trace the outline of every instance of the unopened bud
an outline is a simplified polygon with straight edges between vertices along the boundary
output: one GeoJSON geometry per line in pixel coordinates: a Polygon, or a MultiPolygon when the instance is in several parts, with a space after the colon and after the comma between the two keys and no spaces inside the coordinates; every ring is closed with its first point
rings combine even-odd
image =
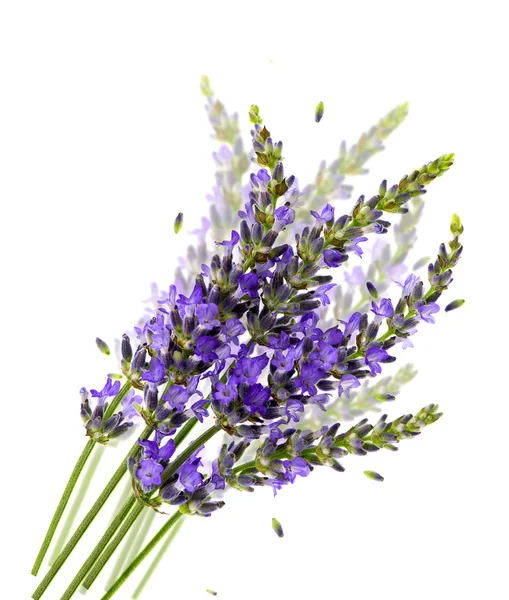
{"type": "Polygon", "coordinates": [[[384,477],[380,475],[380,474],[374,471],[367,470],[363,472],[367,478],[375,481],[382,482],[384,481],[384,477]]]}
{"type": "Polygon", "coordinates": [[[320,122],[323,116],[324,112],[324,104],[321,100],[316,107],[315,112],[315,122],[320,122]]]}
{"type": "Polygon", "coordinates": [[[174,231],[177,235],[181,230],[183,225],[183,214],[181,211],[177,216],[174,223],[174,231]]]}
{"type": "Polygon", "coordinates": [[[272,527],[274,531],[280,538],[284,537],[284,533],[282,527],[280,523],[276,518],[272,518],[272,527]]]}
{"type": "Polygon", "coordinates": [[[110,350],[108,346],[103,340],[98,337],[97,337],[95,341],[97,346],[102,353],[106,355],[110,355],[110,350]]]}

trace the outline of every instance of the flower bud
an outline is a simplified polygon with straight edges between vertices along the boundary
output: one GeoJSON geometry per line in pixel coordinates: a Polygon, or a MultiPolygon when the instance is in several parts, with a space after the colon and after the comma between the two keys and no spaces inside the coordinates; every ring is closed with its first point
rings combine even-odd
{"type": "Polygon", "coordinates": [[[102,353],[106,355],[110,355],[110,350],[107,344],[102,340],[98,337],[97,337],[95,341],[97,346],[102,353]]]}
{"type": "Polygon", "coordinates": [[[321,100],[317,105],[315,111],[315,122],[320,122],[323,116],[324,112],[324,104],[321,100]]]}
{"type": "Polygon", "coordinates": [[[383,476],[374,471],[367,470],[365,471],[364,472],[365,476],[369,479],[380,482],[383,482],[384,480],[383,476]]]}
{"type": "Polygon", "coordinates": [[[276,518],[272,518],[272,527],[274,531],[280,538],[284,537],[284,533],[281,524],[276,518]]]}
{"type": "Polygon", "coordinates": [[[456,309],[460,307],[465,303],[465,299],[458,299],[449,303],[445,308],[445,312],[448,312],[456,309]]]}
{"type": "Polygon", "coordinates": [[[174,222],[174,231],[177,235],[181,230],[183,225],[183,214],[181,211],[177,216],[174,222]]]}

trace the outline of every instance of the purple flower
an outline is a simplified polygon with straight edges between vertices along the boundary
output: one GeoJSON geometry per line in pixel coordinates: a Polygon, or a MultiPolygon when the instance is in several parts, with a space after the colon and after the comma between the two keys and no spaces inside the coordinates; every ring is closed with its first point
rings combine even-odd
{"type": "Polygon", "coordinates": [[[309,354],[309,360],[318,366],[322,368],[327,371],[337,362],[338,358],[337,350],[327,343],[323,341],[319,341],[317,347],[314,351],[309,354]]]}
{"type": "Polygon", "coordinates": [[[288,423],[293,420],[293,421],[297,422],[300,420],[300,416],[296,413],[300,413],[304,412],[304,407],[303,403],[296,399],[290,398],[287,403],[285,407],[285,413],[288,419],[288,423]]]}
{"type": "Polygon", "coordinates": [[[426,304],[416,304],[417,308],[420,318],[426,322],[434,324],[436,322],[434,317],[432,315],[439,312],[440,308],[438,304],[433,302],[426,304]]]}
{"type": "Polygon", "coordinates": [[[314,216],[317,221],[317,225],[323,225],[328,222],[334,219],[334,208],[329,204],[327,204],[319,215],[315,210],[310,211],[312,216],[314,216]]]}
{"type": "Polygon", "coordinates": [[[295,348],[290,348],[285,357],[284,352],[278,349],[274,354],[271,363],[277,370],[283,372],[287,372],[291,371],[294,367],[295,359],[295,348]]]}
{"type": "Polygon", "coordinates": [[[152,458],[148,458],[146,459],[140,459],[140,465],[136,472],[136,476],[140,482],[142,489],[146,492],[150,492],[156,487],[161,484],[161,474],[164,469],[162,465],[152,458]]]}
{"type": "Polygon", "coordinates": [[[165,375],[164,366],[162,362],[156,357],[152,357],[150,363],[149,370],[145,371],[140,379],[147,382],[155,384],[159,384],[163,380],[165,375]]]}
{"type": "Polygon", "coordinates": [[[285,468],[285,479],[289,480],[291,484],[294,482],[297,476],[306,477],[310,472],[310,467],[304,459],[300,457],[296,457],[291,461],[282,461],[285,468]]]}
{"type": "Polygon", "coordinates": [[[177,385],[173,385],[167,392],[163,397],[163,400],[172,408],[179,412],[183,412],[186,404],[190,396],[186,388],[177,385]]]}
{"type": "Polygon", "coordinates": [[[341,263],[347,261],[348,257],[337,250],[326,249],[323,253],[323,258],[326,265],[332,268],[339,267],[341,263]]]}
{"type": "Polygon", "coordinates": [[[299,386],[305,392],[311,395],[316,395],[316,389],[315,384],[321,379],[325,376],[325,371],[319,368],[315,365],[311,363],[305,363],[302,367],[299,377],[295,381],[295,385],[299,386]]]}
{"type": "Polygon", "coordinates": [[[345,374],[341,376],[338,387],[338,397],[344,394],[348,399],[350,396],[350,391],[355,388],[360,387],[361,383],[354,375],[349,374],[345,374]]]}
{"type": "Polygon", "coordinates": [[[107,378],[107,382],[101,391],[99,392],[96,390],[89,390],[92,397],[98,398],[97,403],[98,406],[102,406],[107,398],[114,396],[119,392],[120,388],[120,381],[116,380],[113,384],[111,378],[107,378]]]}
{"type": "Polygon", "coordinates": [[[225,249],[225,256],[231,256],[235,246],[239,242],[240,238],[239,234],[233,229],[231,233],[231,237],[230,241],[226,240],[222,242],[214,242],[218,245],[222,245],[225,249]]]}
{"type": "Polygon", "coordinates": [[[201,422],[206,418],[209,414],[205,406],[207,404],[207,400],[200,399],[191,406],[191,409],[196,418],[201,422]]]}
{"type": "Polygon", "coordinates": [[[202,393],[197,388],[200,378],[199,376],[194,376],[190,378],[188,386],[186,388],[176,385],[171,386],[162,398],[169,406],[179,412],[183,412],[187,403],[192,396],[196,394],[202,396],[202,393]]]}
{"type": "Polygon", "coordinates": [[[377,305],[373,300],[371,303],[371,310],[375,315],[375,322],[379,323],[385,318],[390,318],[394,315],[394,311],[392,303],[390,299],[384,298],[380,300],[380,305],[377,305]]]}
{"type": "Polygon", "coordinates": [[[378,363],[385,360],[389,357],[388,353],[384,350],[380,348],[376,347],[371,347],[366,351],[365,362],[370,369],[373,376],[383,371],[378,363]]]}
{"type": "Polygon", "coordinates": [[[176,304],[178,304],[182,314],[186,316],[193,316],[196,305],[202,303],[203,299],[203,292],[201,286],[195,285],[193,291],[189,297],[182,294],[180,294],[176,304]]]}
{"type": "Polygon", "coordinates": [[[234,343],[235,345],[239,345],[239,341],[238,336],[242,335],[246,330],[244,326],[240,320],[236,318],[229,318],[225,323],[222,329],[227,341],[234,343]]]}
{"type": "Polygon", "coordinates": [[[345,245],[345,251],[348,252],[354,252],[358,257],[362,257],[363,251],[358,244],[362,242],[366,241],[369,239],[366,237],[354,237],[346,247],[345,245]]]}
{"type": "Polygon", "coordinates": [[[351,316],[348,322],[339,320],[345,325],[343,334],[346,338],[351,335],[359,328],[361,317],[361,312],[354,312],[351,316]]]}
{"type": "Polygon", "coordinates": [[[143,401],[142,397],[138,395],[135,395],[135,390],[131,389],[126,395],[123,399],[121,403],[121,409],[123,416],[127,419],[131,419],[135,417],[140,416],[133,405],[135,403],[141,405],[143,401]]]}
{"type": "Polygon", "coordinates": [[[263,416],[266,414],[266,405],[270,398],[271,393],[270,389],[260,384],[253,384],[249,389],[244,397],[244,404],[250,408],[252,414],[257,413],[263,416]]]}
{"type": "Polygon", "coordinates": [[[338,284],[332,283],[329,284],[325,284],[317,287],[314,291],[314,298],[319,299],[324,306],[330,304],[330,301],[326,293],[333,288],[338,284]]]}
{"type": "Polygon", "coordinates": [[[207,304],[200,304],[196,306],[195,314],[198,319],[199,324],[206,329],[211,329],[217,327],[221,325],[220,321],[216,318],[219,313],[219,309],[217,305],[213,303],[207,304]]]}
{"type": "Polygon", "coordinates": [[[199,337],[196,343],[196,353],[205,363],[209,363],[219,358],[218,354],[215,352],[221,344],[220,345],[220,341],[215,338],[210,336],[205,335],[199,337]]]}
{"type": "Polygon", "coordinates": [[[254,273],[248,273],[243,275],[239,279],[239,285],[240,289],[243,294],[248,294],[250,298],[258,298],[258,290],[259,284],[258,275],[254,273]]]}
{"type": "Polygon", "coordinates": [[[230,381],[227,383],[218,382],[215,386],[215,390],[212,395],[213,399],[225,405],[237,398],[237,386],[235,382],[230,381]]]}
{"type": "Polygon", "coordinates": [[[274,214],[276,221],[273,227],[274,231],[278,233],[285,227],[294,222],[295,216],[295,211],[289,206],[283,205],[275,210],[274,214]]]}
{"type": "Polygon", "coordinates": [[[170,439],[164,446],[160,447],[155,441],[145,440],[138,440],[138,444],[143,447],[143,450],[145,457],[159,461],[165,460],[169,460],[174,453],[176,448],[174,440],[170,439]]]}
{"type": "Polygon", "coordinates": [[[402,288],[402,297],[405,297],[411,294],[416,284],[420,281],[419,277],[413,274],[409,274],[404,283],[395,282],[396,284],[402,288]]]}
{"type": "Polygon", "coordinates": [[[202,483],[202,475],[198,471],[198,465],[193,463],[196,461],[188,461],[181,467],[179,475],[179,480],[187,492],[194,492],[197,487],[202,483]]]}
{"type": "Polygon", "coordinates": [[[255,174],[251,174],[250,178],[252,183],[252,187],[262,192],[266,192],[268,188],[268,184],[271,178],[270,175],[266,169],[261,169],[255,174]]]}
{"type": "Polygon", "coordinates": [[[256,383],[256,382],[263,370],[267,365],[269,360],[266,354],[264,354],[253,358],[245,357],[238,360],[233,370],[233,379],[238,383],[246,382],[252,384],[256,383]]]}
{"type": "Polygon", "coordinates": [[[343,333],[339,330],[338,325],[330,328],[324,332],[318,328],[314,329],[311,339],[315,341],[323,340],[332,346],[338,346],[341,342],[343,338],[343,333]]]}

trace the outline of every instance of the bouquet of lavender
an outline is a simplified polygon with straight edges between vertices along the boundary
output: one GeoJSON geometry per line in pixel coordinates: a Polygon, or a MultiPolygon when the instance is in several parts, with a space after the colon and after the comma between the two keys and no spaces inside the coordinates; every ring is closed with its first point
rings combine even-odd
{"type": "MultiPolygon", "coordinates": [[[[39,600],[126,472],[132,484],[115,517],[61,597],[69,600],[81,584],[88,589],[129,532],[128,539],[103,599],[110,598],[161,541],[164,550],[186,515],[208,516],[225,506],[226,489],[252,492],[259,486],[270,486],[274,494],[322,465],[343,472],[342,460],[349,454],[363,456],[381,449],[396,451],[400,441],[414,437],[441,416],[435,403],[390,421],[385,413],[372,424],[365,417],[345,429],[338,420],[352,420],[394,398],[402,385],[416,374],[408,364],[391,377],[379,378],[384,366],[394,361],[423,323],[434,323],[441,295],[452,282],[452,271],[461,257],[463,227],[457,214],[452,217],[450,244],[440,244],[437,258],[428,264],[427,283],[413,272],[406,274],[403,262],[413,244],[426,186],[452,166],[453,154],[444,155],[412,172],[390,187],[385,180],[373,196],[360,196],[349,213],[339,214],[332,201],[350,198],[351,186],[344,183],[345,176],[363,174],[369,157],[383,149],[383,141],[406,116],[407,105],[398,106],[350,148],[343,143],[338,160],[321,164],[315,183],[300,189],[294,176],[285,176],[282,141],[275,143],[256,106],[250,107],[252,154],[244,152],[236,115],[230,116],[215,97],[205,77],[201,84],[216,139],[224,143],[214,157],[218,166],[209,219],[204,217],[197,241],[178,268],[176,282],[164,294],[154,291],[155,305],[133,331],[123,335],[121,343],[121,375],[108,377],[101,391],[81,389],[81,416],[89,439],[65,489],[31,573],[37,575],[72,492],[94,448],[126,435],[136,424],[143,424],[137,439],[99,497],[54,560],[32,597],[39,600]],[[347,271],[349,257],[362,255],[371,237],[376,238],[367,272],[357,266],[347,271]],[[150,516],[174,511],[153,538],[143,547],[150,516]],[[381,240],[391,229],[395,232],[396,252],[381,240]],[[245,187],[242,180],[252,161],[257,166],[245,187]],[[333,280],[334,272],[344,272],[343,286],[333,280]],[[398,281],[398,293],[389,293],[390,280],[398,281]],[[207,233],[216,243],[210,248],[207,233]],[[392,229],[390,218],[399,220],[392,229]]],[[[321,102],[316,109],[316,122],[322,119],[324,108],[321,102]]],[[[464,301],[451,301],[444,310],[458,308],[464,301]]],[[[108,345],[97,339],[99,349],[109,354],[108,345]]],[[[177,233],[183,224],[181,213],[174,224],[177,233]]],[[[366,476],[381,481],[381,475],[366,470],[366,476]]],[[[282,526],[274,520],[275,532],[282,536],[282,526]]],[[[426,258],[413,266],[416,271],[427,262],[426,258]]],[[[149,576],[163,552],[146,572],[149,576]]]]}

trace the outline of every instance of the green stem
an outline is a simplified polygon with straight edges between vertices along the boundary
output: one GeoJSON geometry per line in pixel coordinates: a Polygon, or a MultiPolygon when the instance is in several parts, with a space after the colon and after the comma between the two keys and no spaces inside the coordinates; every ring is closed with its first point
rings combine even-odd
{"type": "Polygon", "coordinates": [[[89,461],[87,469],[83,476],[79,487],[76,491],[75,498],[72,505],[69,509],[60,533],[55,543],[49,562],[50,567],[53,564],[62,550],[70,533],[76,517],[81,507],[90,483],[94,476],[101,458],[106,448],[104,445],[96,444],[92,457],[89,461]]]}
{"type": "Polygon", "coordinates": [[[178,511],[176,511],[165,524],[152,539],[143,550],[128,567],[117,580],[113,586],[104,594],[101,600],[109,600],[122,585],[145,558],[166,534],[184,515],[178,511]]]}
{"type": "MultiPolygon", "coordinates": [[[[77,589],[82,581],[86,576],[89,571],[98,559],[112,537],[131,511],[136,502],[136,498],[132,495],[127,501],[122,508],[101,538],[99,542],[84,563],[61,598],[61,600],[69,600],[77,589]]],[[[136,508],[142,509],[144,505],[138,504],[136,508]]]]}
{"type": "Polygon", "coordinates": [[[84,467],[96,443],[94,440],[89,440],[81,454],[74,468],[65,488],[54,514],[32,569],[31,574],[37,576],[43,560],[47,552],[60,520],[62,516],[73,490],[84,467]]]}
{"type": "MultiPolygon", "coordinates": [[[[121,463],[112,477],[96,501],[74,533],[56,560],[35,591],[32,597],[35,600],[40,598],[85,532],[113,491],[127,470],[127,460],[132,457],[142,452],[137,440],[129,452],[121,463]]],[[[146,439],[152,433],[152,428],[148,425],[140,435],[140,439],[146,439]]]]}
{"type": "MultiPolygon", "coordinates": [[[[50,545],[58,525],[74,488],[96,442],[91,439],[87,443],[75,466],[70,478],[65,488],[59,503],[56,509],[34,564],[31,572],[35,577],[38,573],[41,565],[50,545]]],[[[131,387],[130,381],[127,381],[120,390],[111,403],[104,416],[105,420],[113,413],[118,405],[131,387]]]]}
{"type": "Polygon", "coordinates": [[[132,600],[138,600],[139,596],[140,596],[149,580],[160,563],[163,557],[167,551],[171,543],[179,531],[184,522],[184,519],[179,519],[177,523],[172,527],[169,534],[159,550],[159,551],[152,562],[132,595],[132,600]]]}
{"type": "MultiPolygon", "coordinates": [[[[127,533],[143,512],[145,505],[138,501],[127,516],[122,522],[118,531],[113,539],[94,561],[90,569],[83,582],[83,587],[88,590],[96,579],[111,556],[120,544],[127,533]]],[[[62,600],[67,600],[71,597],[81,580],[77,582],[76,587],[71,590],[71,585],[69,589],[71,593],[67,596],[63,595],[62,600]]],[[[79,572],[75,580],[76,581],[79,575],[79,572]]]]}
{"type": "Polygon", "coordinates": [[[142,516],[131,530],[123,545],[107,581],[105,589],[108,589],[115,581],[122,571],[125,565],[129,564],[141,547],[142,541],[137,547],[137,540],[139,536],[141,528],[143,527],[149,515],[156,515],[155,511],[145,511],[142,516]]]}

